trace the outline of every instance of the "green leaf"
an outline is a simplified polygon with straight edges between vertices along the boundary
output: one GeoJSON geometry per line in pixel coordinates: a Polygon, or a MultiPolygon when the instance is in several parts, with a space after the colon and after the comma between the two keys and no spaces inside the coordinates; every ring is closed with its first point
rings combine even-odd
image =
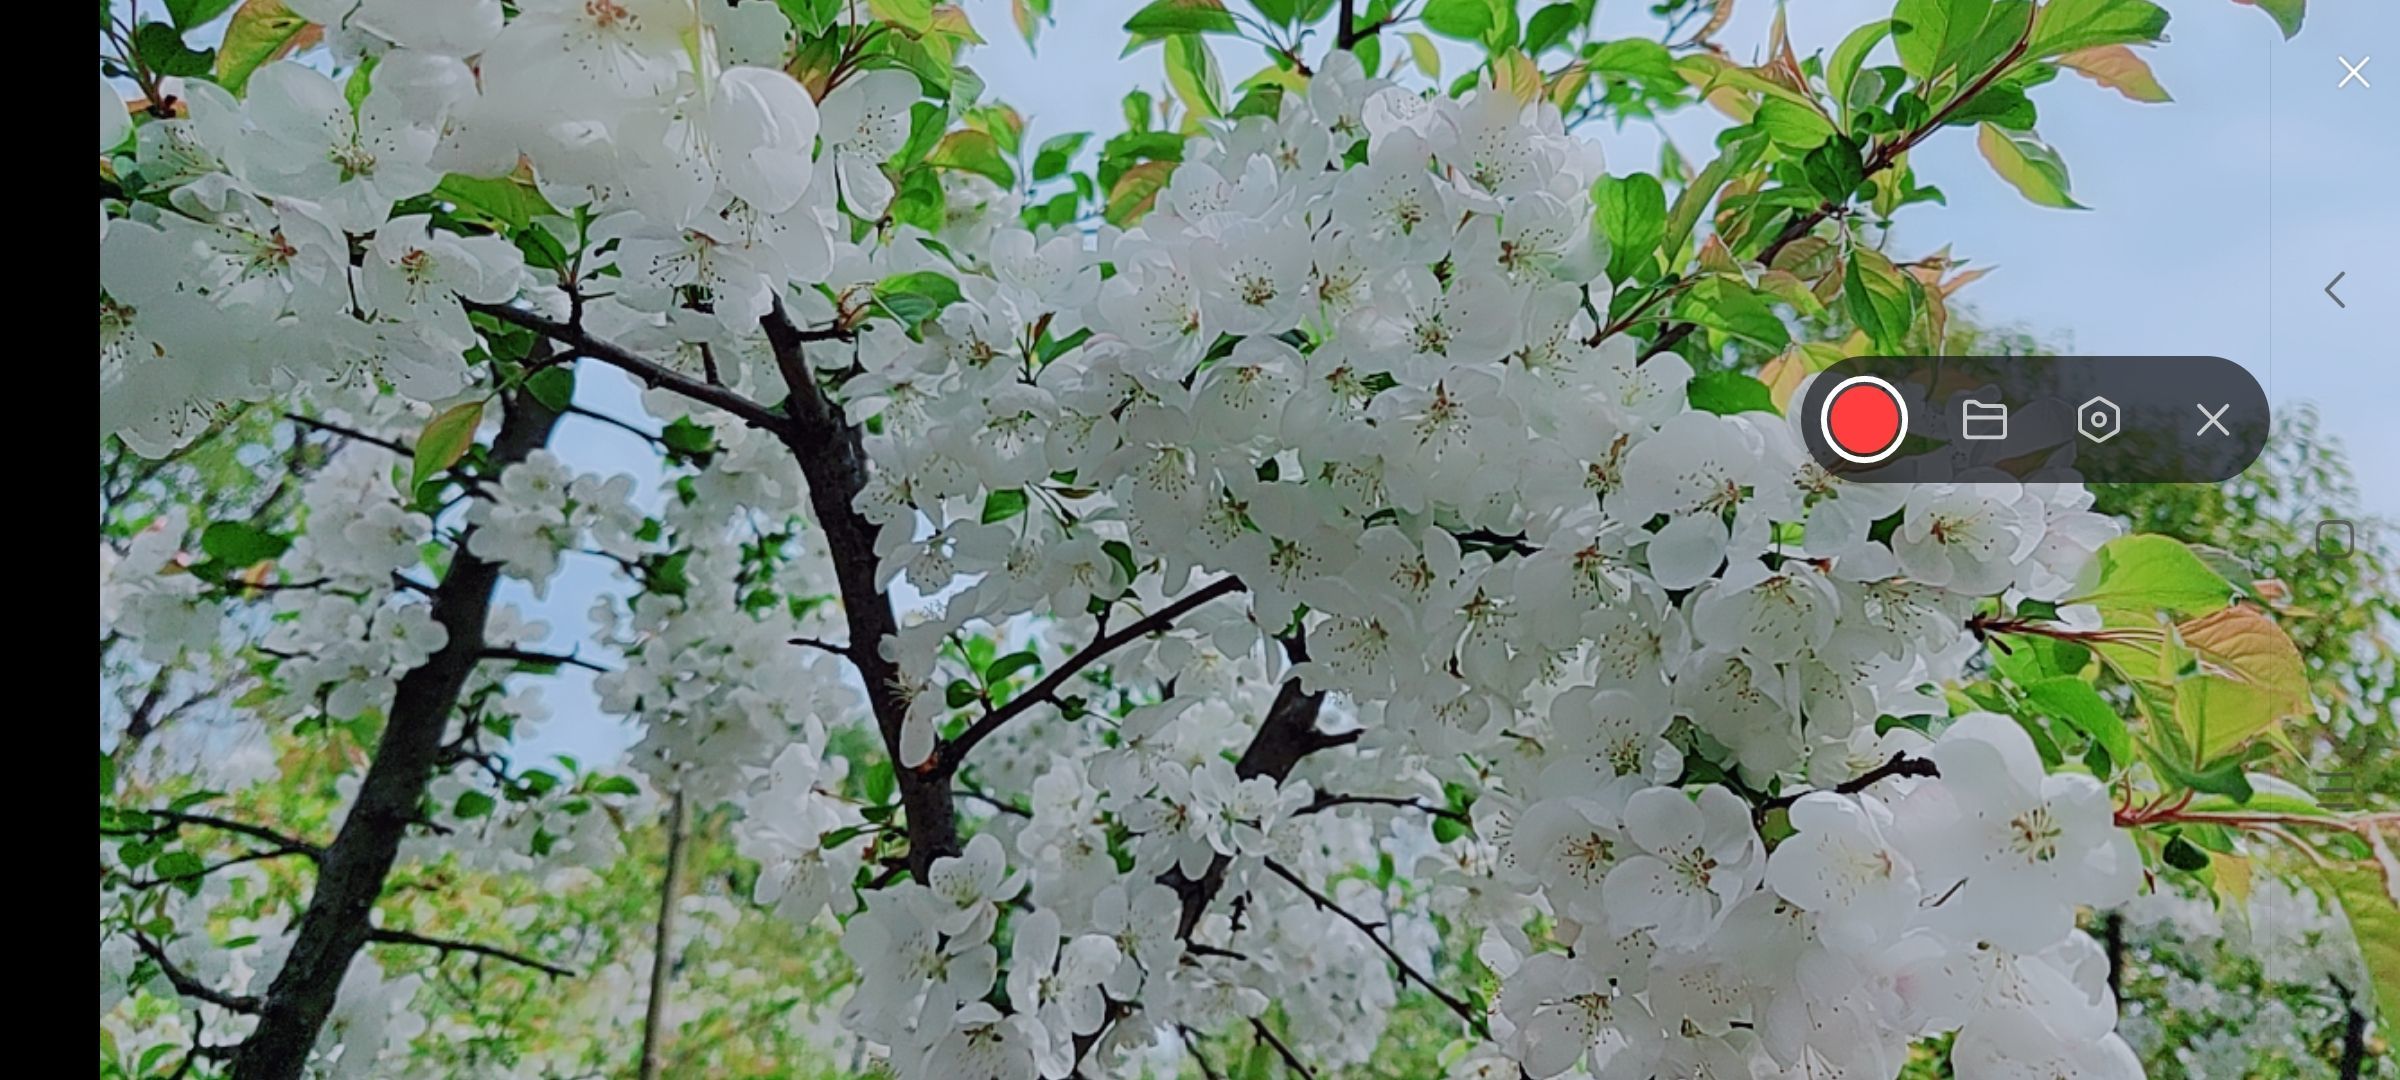
{"type": "Polygon", "coordinates": [[[1402,35],[1410,50],[1411,58],[1418,71],[1430,79],[1439,79],[1442,65],[1437,46],[1428,35],[1411,31],[1402,35]]]}
{"type": "Polygon", "coordinates": [[[973,684],[963,679],[956,679],[949,683],[945,689],[945,702],[947,707],[953,709],[962,708],[978,700],[979,692],[973,684]]]}
{"type": "Polygon", "coordinates": [[[914,331],[935,318],[950,305],[959,302],[961,294],[958,284],[949,277],[936,271],[914,271],[886,278],[875,286],[874,297],[893,317],[914,331]]]}
{"type": "Polygon", "coordinates": [[[1569,35],[1584,25],[1588,17],[1585,9],[1575,2],[1559,2],[1547,5],[1537,11],[1527,22],[1522,48],[1526,54],[1537,56],[1546,49],[1566,43],[1569,35]]]}
{"type": "Polygon", "coordinates": [[[2045,715],[2066,722],[2106,749],[2112,761],[2128,764],[2134,760],[2134,743],[2123,717],[2099,695],[2091,684],[2074,677],[2054,677],[2037,681],[2021,687],[2034,707],[2045,715]]]}
{"type": "Polygon", "coordinates": [[[1814,109],[1777,98],[1769,98],[1762,102],[1753,120],[1778,145],[1796,149],[1812,149],[1824,143],[1836,133],[1834,124],[1814,109]]]}
{"type": "Polygon", "coordinates": [[[1182,34],[1167,39],[1165,66],[1170,85],[1191,114],[1202,119],[1220,119],[1224,114],[1224,86],[1222,74],[1212,51],[1203,38],[1195,34],[1182,34]]]}
{"type": "Polygon", "coordinates": [[[2176,683],[2176,716],[2199,762],[2211,762],[2235,751],[2283,720],[2309,713],[2310,688],[2304,659],[2288,635],[2263,611],[2246,605],[2229,607],[2179,625],[2179,635],[2197,662],[2197,673],[2176,683]]]}
{"type": "Polygon", "coordinates": [[[526,228],[536,216],[556,216],[559,212],[549,204],[530,181],[513,176],[478,178],[449,173],[434,190],[433,197],[452,204],[464,213],[498,222],[513,230],[526,228]]]}
{"type": "Polygon", "coordinates": [[[2217,796],[2205,796],[2194,799],[2189,808],[2193,813],[2215,813],[2245,810],[2254,813],[2266,813],[2323,818],[2336,817],[2335,812],[2324,807],[2307,790],[2272,775],[2252,772],[2246,775],[2253,790],[2249,799],[2239,803],[2217,796]]]}
{"type": "Polygon", "coordinates": [[[496,800],[490,794],[476,790],[468,790],[460,793],[453,806],[452,815],[457,819],[470,820],[488,815],[496,807],[496,800]]]}
{"type": "Polygon", "coordinates": [[[2171,867],[2188,872],[2197,872],[2207,867],[2210,860],[2208,854],[2179,836],[2168,841],[2162,852],[2162,859],[2171,867]]]}
{"type": "Polygon", "coordinates": [[[1905,71],[1923,81],[1953,67],[1969,51],[1991,14],[1992,0],[1900,0],[1893,11],[1893,38],[1905,71]]]}
{"type": "Polygon", "coordinates": [[[1863,141],[1854,135],[1842,138],[1830,139],[1808,151],[1802,161],[1802,172],[1809,188],[1824,202],[1840,205],[1848,202],[1866,180],[1866,173],[1862,153],[1863,141]]]}
{"type": "Polygon", "coordinates": [[[1504,21],[1513,32],[1514,14],[1509,0],[1428,0],[1420,17],[1427,29],[1435,34],[1463,41],[1486,42],[1499,37],[1504,21]]]}
{"type": "MultiPolygon", "coordinates": [[[[1991,71],[2030,34],[2035,16],[2033,0],[1996,0],[1981,32],[1970,44],[1957,63],[1960,81],[1991,71]]],[[[2030,62],[2021,57],[2014,65],[2022,72],[2030,62]]]]}
{"type": "Polygon", "coordinates": [[[1662,248],[1671,258],[1680,251],[1709,205],[1731,177],[1745,171],[1757,160],[1765,145],[1765,139],[1749,138],[1725,147],[1717,158],[1711,161],[1678,196],[1672,207],[1662,241],[1662,248]]]}
{"type": "Polygon", "coordinates": [[[993,491],[988,494],[980,513],[980,523],[991,524],[1008,520],[1023,513],[1029,505],[1028,495],[1021,489],[1012,488],[993,491]]]}
{"type": "Polygon", "coordinates": [[[184,42],[181,32],[171,25],[163,22],[147,22],[136,28],[133,39],[134,47],[142,62],[158,74],[185,77],[195,77],[211,74],[215,53],[204,50],[193,50],[184,42]]]}
{"type": "Polygon", "coordinates": [[[2318,880],[2338,901],[2348,919],[2373,984],[2372,999],[2363,1003],[2372,1012],[2378,1003],[2387,1027],[2400,1013],[2400,865],[2396,865],[2386,833],[2377,830],[2370,835],[2375,860],[2371,863],[2323,868],[2317,871],[2318,880]]]}
{"type": "Polygon", "coordinates": [[[275,57],[310,25],[306,19],[291,11],[282,0],[246,0],[234,14],[224,31],[215,61],[216,81],[232,92],[239,94],[255,70],[275,57]]]}
{"type": "Polygon", "coordinates": [[[1005,655],[995,660],[985,669],[983,675],[986,685],[996,685],[1017,672],[1037,665],[1040,661],[1037,654],[1029,650],[1023,650],[1005,655]]]}
{"type": "Polygon", "coordinates": [[[1627,38],[1607,42],[1591,50],[1585,64],[1595,73],[1614,74],[1655,84],[1681,86],[1684,82],[1671,54],[1659,42],[1646,38],[1627,38]]]}
{"type": "Polygon", "coordinates": [[[2037,108],[2020,88],[2003,84],[1995,84],[1953,109],[1944,122],[1945,126],[1963,126],[1987,122],[2010,131],[2027,132],[2033,128],[2038,118],[2037,108]]]}
{"type": "Polygon", "coordinates": [[[1756,292],[1744,285],[1724,277],[1710,277],[1703,280],[1683,294],[1676,303],[1676,316],[1682,320],[1725,333],[1771,350],[1780,350],[1789,344],[1789,331],[1756,292]]]}
{"type": "Polygon", "coordinates": [[[989,179],[1004,189],[1013,188],[1016,183],[1015,173],[1003,155],[995,138],[987,133],[969,129],[963,129],[949,133],[936,145],[927,158],[928,163],[936,167],[972,173],[989,179]]]}
{"type": "Polygon", "coordinates": [[[1624,177],[1604,176],[1596,186],[1594,194],[1597,221],[1610,246],[1607,274],[1612,281],[1628,281],[1637,271],[1655,266],[1655,252],[1667,226],[1665,192],[1657,178],[1643,172],[1624,177]]]}
{"type": "Polygon", "coordinates": [[[1070,168],[1073,158],[1091,137],[1089,132],[1077,132],[1046,139],[1037,150],[1031,171],[1031,179],[1036,182],[1052,179],[1064,174],[1070,168]]]}
{"type": "Polygon", "coordinates": [[[526,389],[546,408],[553,412],[563,412],[571,405],[575,386],[575,379],[572,367],[567,365],[553,365],[536,372],[526,380],[526,389]]]}
{"type": "Polygon", "coordinates": [[[2188,545],[2165,535],[2137,534],[2113,539],[2097,550],[2075,595],[2066,602],[2092,604],[2107,612],[2132,613],[2134,617],[2114,624],[2153,625],[2152,613],[2159,610],[2195,615],[2222,609],[2235,593],[2231,585],[2206,565],[2188,545]]]}
{"type": "Polygon", "coordinates": [[[1129,226],[1147,213],[1154,205],[1156,196],[1171,177],[1175,164],[1163,161],[1146,161],[1127,168],[1111,188],[1104,207],[1104,219],[1120,228],[1129,226]]]}
{"type": "Polygon", "coordinates": [[[2059,66],[2073,70],[2101,85],[2115,90],[2130,100],[2148,103],[2163,103],[2173,99],[2159,82],[2147,62],[2125,45],[2105,45],[2076,50],[2059,58],[2059,66]]]}
{"type": "Polygon", "coordinates": [[[2235,2],[2257,7],[2273,18],[2286,40],[2295,36],[2301,30],[2305,14],[2305,0],[2237,0],[2235,2]]]}
{"type": "Polygon", "coordinates": [[[1124,25],[1123,29],[1136,37],[1135,48],[1149,41],[1180,34],[1215,33],[1238,33],[1238,27],[1235,19],[1220,0],[1155,0],[1136,12],[1124,25]]]}
{"type": "Polygon", "coordinates": [[[867,0],[868,11],[874,18],[908,30],[912,35],[920,36],[933,27],[934,0],[867,0]]]}
{"type": "Polygon", "coordinates": [[[1289,25],[1301,20],[1302,14],[1303,0],[1251,0],[1252,6],[1269,22],[1276,25],[1289,25]]]}
{"type": "Polygon", "coordinates": [[[937,310],[960,301],[962,297],[959,285],[950,277],[937,271],[924,270],[909,272],[888,277],[877,283],[874,294],[880,299],[901,296],[920,296],[932,301],[937,310]]]}
{"type": "Polygon", "coordinates": [[[2061,209],[2086,209],[2071,197],[2068,174],[2063,162],[2054,150],[2030,135],[2017,135],[1989,122],[1980,125],[1978,148],[1997,174],[2034,204],[2061,209]]]}
{"type": "Polygon", "coordinates": [[[589,785],[587,790],[594,794],[611,794],[625,796],[637,796],[640,792],[639,786],[633,779],[623,776],[608,776],[595,781],[589,785]]]}
{"type": "Polygon", "coordinates": [[[198,854],[185,850],[174,850],[161,855],[155,860],[154,873],[157,879],[167,881],[196,878],[204,872],[205,864],[198,854]]]}
{"type": "Polygon", "coordinates": [[[688,456],[695,456],[708,453],[715,448],[713,429],[706,425],[694,421],[687,417],[681,417],[662,428],[661,439],[669,449],[688,456]]]}
{"type": "Polygon", "coordinates": [[[414,451],[411,487],[416,488],[460,460],[473,444],[487,400],[477,399],[453,407],[433,417],[417,440],[414,451]]]}
{"type": "Polygon", "coordinates": [[[2148,44],[2160,41],[2171,16],[2165,9],[2147,0],[2050,0],[2037,10],[2027,56],[2041,60],[2088,47],[2117,44],[2148,44]]]}
{"type": "Polygon", "coordinates": [[[2171,782],[2193,791],[2227,797],[2236,807],[2248,804],[2254,792],[2247,775],[2237,761],[2226,761],[2208,769],[2194,770],[2177,762],[2175,754],[2171,750],[2152,753],[2151,760],[2171,782]]]}
{"type": "Polygon", "coordinates": [[[165,6],[176,27],[183,30],[188,30],[211,21],[233,7],[236,0],[166,0],[165,6]]]}
{"type": "Polygon", "coordinates": [[[1843,297],[1846,309],[1852,321],[1878,348],[1896,352],[1914,317],[1916,298],[1910,286],[1914,281],[1900,271],[1882,253],[1866,248],[1853,248],[1847,261],[1843,297]]]}
{"type": "Polygon", "coordinates": [[[1836,47],[1826,65],[1824,76],[1832,101],[1845,104],[1849,99],[1850,87],[1867,56],[1881,41],[1892,33],[1893,21],[1886,19],[1867,24],[1853,31],[1836,47]]]}
{"type": "Polygon", "coordinates": [[[1140,574],[1130,546],[1121,540],[1109,540],[1102,543],[1103,550],[1117,565],[1129,584],[1140,574]]]}
{"type": "Polygon", "coordinates": [[[290,547],[290,539],[242,522],[225,521],[210,524],[202,534],[201,547],[209,557],[237,570],[276,558],[290,547]]]}
{"type": "Polygon", "coordinates": [[[1702,374],[1691,381],[1687,390],[1692,409],[1720,415],[1730,415],[1747,412],[1777,413],[1770,390],[1763,382],[1749,375],[1730,371],[1715,371],[1702,374]]]}

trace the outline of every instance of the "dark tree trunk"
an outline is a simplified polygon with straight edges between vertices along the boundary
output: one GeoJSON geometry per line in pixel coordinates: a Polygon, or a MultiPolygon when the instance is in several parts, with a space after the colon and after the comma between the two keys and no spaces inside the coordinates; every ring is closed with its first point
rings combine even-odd
{"type": "MultiPolygon", "coordinates": [[[[386,725],[350,812],[320,861],[314,893],[298,924],[293,948],[262,999],[259,1022],[233,1058],[238,1080],[297,1080],[335,1001],[340,984],[372,930],[370,917],[433,771],[450,715],[485,646],[485,624],[501,568],[472,554],[462,536],[450,570],[434,593],[431,615],[448,632],[444,648],[399,680],[386,725]]],[[[558,417],[528,393],[505,399],[503,423],[490,453],[495,467],[519,462],[546,443],[558,417]]]]}

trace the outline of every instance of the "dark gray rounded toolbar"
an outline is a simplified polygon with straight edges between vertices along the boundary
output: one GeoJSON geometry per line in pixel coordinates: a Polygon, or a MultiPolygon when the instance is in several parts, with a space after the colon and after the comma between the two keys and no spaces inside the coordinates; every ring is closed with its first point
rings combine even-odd
{"type": "Polygon", "coordinates": [[[2041,482],[2210,483],[2232,479],[2261,454],[2271,425],[2266,397],[2257,380],[2240,365],[2219,357],[1980,356],[1976,357],[1862,357],[1841,361],[1813,378],[1794,403],[1804,440],[1816,460],[1845,479],[1865,483],[2041,482]]]}

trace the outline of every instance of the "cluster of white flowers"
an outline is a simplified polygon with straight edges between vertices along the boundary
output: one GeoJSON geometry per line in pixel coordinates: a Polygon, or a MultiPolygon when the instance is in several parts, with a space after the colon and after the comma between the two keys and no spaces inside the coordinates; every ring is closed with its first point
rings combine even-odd
{"type": "MultiPolygon", "coordinates": [[[[227,402],[374,380],[427,403],[465,390],[477,336],[460,301],[568,309],[511,245],[391,213],[450,173],[492,177],[516,169],[591,224],[545,223],[580,260],[575,309],[592,332],[767,402],[787,389],[758,323],[780,304],[797,320],[857,327],[853,346],[812,350],[854,421],[878,414],[861,513],[879,527],[883,575],[936,598],[885,649],[911,694],[899,769],[935,751],[958,632],[1036,615],[1071,640],[1119,599],[1150,607],[1231,575],[1243,593],[1104,665],[1132,710],[1068,720],[1044,703],[982,747],[973,774],[1032,800],[911,881],[855,892],[867,847],[825,739],[860,712],[836,662],[791,648],[811,617],[742,602],[744,509],[800,506],[800,476],[774,438],[727,423],[666,520],[691,584],[597,612],[628,666],[599,680],[603,706],[643,721],[642,765],[699,797],[742,804],[736,842],[764,865],[756,898],[802,924],[835,913],[862,979],[844,1014],[908,1077],[1061,1077],[1142,1051],[1178,1029],[1217,1033],[1281,1005],[1303,1056],[1363,1060],[1398,987],[1373,934],[1421,972],[1468,951],[1499,978],[1483,1047],[1537,1076],[1894,1076],[1914,1039],[1953,1031],[1960,1077],[2139,1076],[2078,908],[2129,899],[2141,866],[2092,777],[2046,774],[2029,737],[2005,716],[1948,713],[1938,692],[1976,653],[1964,619],[1991,596],[2058,600],[2109,524],[2079,488],[2005,480],[1902,490],[1846,485],[1812,462],[1786,419],[1693,411],[1688,364],[1598,331],[1611,289],[1588,195],[1603,165],[1551,108],[1488,86],[1451,101],[1386,83],[1337,52],[1274,113],[1209,126],[1134,229],[1026,231],[1010,194],[954,173],[943,241],[878,219],[918,84],[888,71],[843,81],[820,102],[773,65],[787,29],[775,4],[649,0],[489,0],[317,2],[293,5],[332,28],[337,51],[376,58],[362,99],[304,62],[263,67],[244,100],[195,84],[187,117],[142,125],[133,160],[170,198],[102,215],[102,425],[147,452],[181,445],[227,402]],[[1307,779],[1240,775],[1230,760],[1284,677],[1332,697],[1324,722],[1356,729],[1355,747],[1306,763],[1307,779]],[[962,297],[914,331],[862,318],[877,282],[919,271],[953,278],[962,297]],[[1472,800],[1471,830],[1436,841],[1413,814],[1448,786],[1472,800]],[[1412,897],[1336,877],[1376,862],[1380,847],[1433,886],[1412,897]],[[1375,795],[1398,805],[1324,813],[1319,791],[1375,795]],[[1901,753],[1939,770],[1852,784],[1901,753]],[[1224,901],[1187,915],[1184,892],[1215,875],[1224,901]],[[1297,630],[1308,659],[1278,662],[1297,630]]],[[[584,478],[539,451],[476,497],[469,550],[540,586],[584,534],[620,560],[641,555],[629,482],[584,478]]],[[[419,605],[296,596],[277,638],[312,646],[286,677],[339,713],[371,705],[445,640],[419,605]]],[[[389,578],[431,527],[380,477],[332,473],[304,560],[347,582],[389,578]]],[[[828,594],[821,571],[796,561],[780,572],[791,596],[828,594]]],[[[656,412],[724,417],[652,392],[656,412]]],[[[115,604],[178,604],[149,585],[115,604]]]]}
{"type": "MultiPolygon", "coordinates": [[[[2276,1075],[2303,1080],[2333,1080],[2338,1070],[2311,1041],[2348,1021],[2344,1013],[2366,1003],[2344,991],[2372,983],[2350,925],[2328,901],[2279,877],[2260,876],[2245,903],[2160,888],[2122,909],[2123,933],[2141,976],[2158,980],[2158,990],[2129,1007],[2123,1023],[2125,1038],[2147,1057],[2174,1059],[2193,1077],[2276,1075]]],[[[2370,1054],[2362,1076],[2390,1076],[2400,1065],[2370,1054]]]]}

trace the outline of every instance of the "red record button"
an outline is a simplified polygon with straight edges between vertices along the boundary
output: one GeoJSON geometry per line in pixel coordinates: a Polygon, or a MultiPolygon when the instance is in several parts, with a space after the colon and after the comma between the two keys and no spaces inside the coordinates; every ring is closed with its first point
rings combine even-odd
{"type": "Polygon", "coordinates": [[[1882,378],[1862,375],[1843,380],[1824,400],[1819,423],[1826,443],[1839,457],[1857,464],[1873,464],[1891,455],[1900,446],[1908,426],[1906,405],[1897,390],[1882,378]]]}

